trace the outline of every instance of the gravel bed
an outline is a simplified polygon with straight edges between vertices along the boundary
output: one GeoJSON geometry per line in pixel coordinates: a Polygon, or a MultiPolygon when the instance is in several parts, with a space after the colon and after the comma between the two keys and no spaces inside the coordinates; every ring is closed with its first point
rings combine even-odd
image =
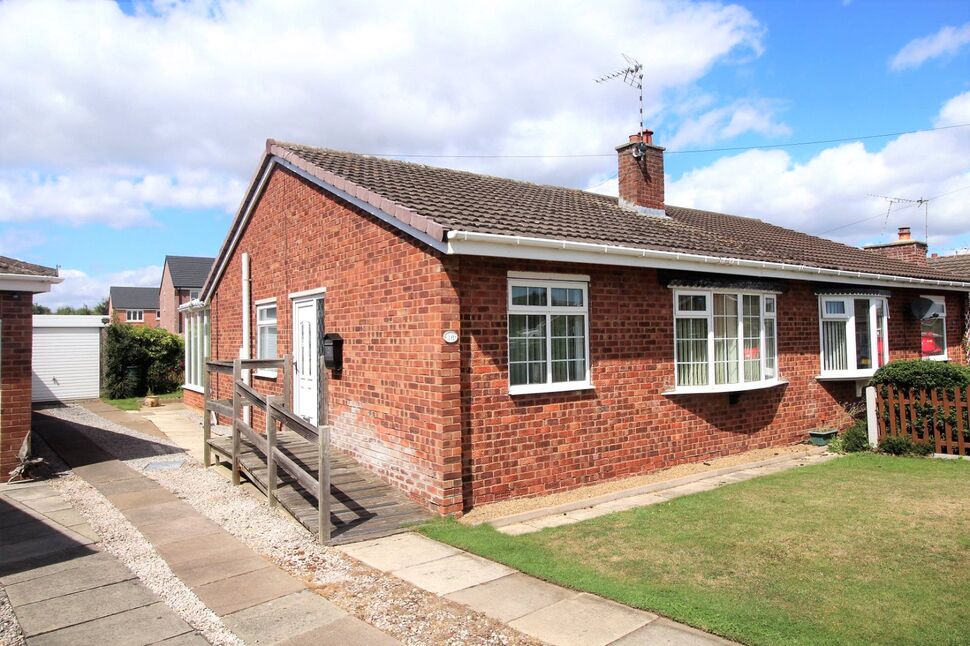
{"type": "Polygon", "coordinates": [[[82,515],[99,536],[98,547],[116,558],[133,572],[145,586],[158,595],[164,603],[208,641],[218,646],[245,646],[226,626],[218,616],[213,612],[176,576],[150,543],[97,489],[71,472],[55,453],[39,439],[35,439],[35,446],[41,449],[37,452],[47,461],[56,477],[49,481],[52,487],[82,515]]]}
{"type": "Polygon", "coordinates": [[[271,559],[283,569],[305,581],[310,587],[346,611],[405,643],[417,645],[434,644],[531,645],[540,643],[463,605],[452,602],[356,561],[335,548],[320,545],[304,527],[270,508],[263,497],[248,494],[245,487],[235,487],[222,475],[209,469],[173,444],[127,429],[76,405],[51,411],[58,417],[87,425],[89,437],[117,457],[171,491],[259,553],[271,559]],[[145,467],[153,462],[172,459],[177,452],[184,462],[178,469],[145,471],[145,467]]]}
{"type": "Polygon", "coordinates": [[[6,593],[2,585],[0,585],[0,646],[25,646],[26,642],[25,638],[6,593]]]}
{"type": "Polygon", "coordinates": [[[768,459],[779,456],[805,454],[810,450],[806,444],[784,447],[757,449],[737,454],[715,458],[706,461],[679,465],[656,472],[600,483],[584,487],[542,496],[503,501],[475,508],[466,513],[459,521],[464,524],[474,525],[495,520],[506,516],[584,500],[598,496],[714,470],[768,459]]]}

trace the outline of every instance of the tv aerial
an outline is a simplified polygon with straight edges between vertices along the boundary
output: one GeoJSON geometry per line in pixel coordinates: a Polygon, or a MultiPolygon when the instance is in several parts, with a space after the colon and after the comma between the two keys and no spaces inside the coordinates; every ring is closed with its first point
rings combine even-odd
{"type": "Polygon", "coordinates": [[[645,154],[647,149],[643,133],[645,129],[643,117],[643,66],[639,61],[626,54],[621,54],[629,66],[594,80],[599,84],[615,79],[619,79],[624,83],[639,91],[639,130],[641,141],[633,148],[633,156],[638,159],[642,158],[645,154]]]}

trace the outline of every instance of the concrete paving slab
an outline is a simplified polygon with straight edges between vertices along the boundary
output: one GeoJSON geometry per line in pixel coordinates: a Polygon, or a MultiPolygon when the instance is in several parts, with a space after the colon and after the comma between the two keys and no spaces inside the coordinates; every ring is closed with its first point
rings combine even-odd
{"type": "Polygon", "coordinates": [[[215,613],[222,616],[283,596],[304,590],[304,586],[296,579],[274,567],[265,568],[223,579],[193,588],[198,597],[215,613]]]}
{"type": "Polygon", "coordinates": [[[135,471],[117,460],[109,460],[107,461],[99,462],[77,466],[71,466],[74,473],[96,487],[101,484],[117,480],[130,479],[135,471]]]}
{"type": "Polygon", "coordinates": [[[734,643],[693,628],[672,622],[663,618],[659,618],[612,643],[611,646],[722,646],[734,643]]]}
{"type": "Polygon", "coordinates": [[[225,532],[220,526],[200,514],[186,516],[172,520],[165,518],[158,518],[153,521],[138,524],[138,529],[156,548],[176,542],[196,537],[225,532]]]}
{"type": "Polygon", "coordinates": [[[48,564],[35,567],[18,572],[0,576],[0,584],[7,586],[36,578],[48,576],[55,573],[88,565],[104,565],[116,559],[100,551],[89,554],[48,564]]]}
{"type": "Polygon", "coordinates": [[[397,570],[458,554],[460,550],[412,533],[404,533],[383,538],[342,546],[338,549],[372,567],[388,572],[397,570]]]}
{"type": "Polygon", "coordinates": [[[613,512],[610,510],[599,507],[595,507],[568,512],[565,516],[577,522],[593,519],[613,512]]]}
{"type": "Polygon", "coordinates": [[[136,576],[116,559],[78,559],[83,562],[78,567],[59,570],[45,576],[30,579],[5,586],[11,604],[16,607],[132,579],[136,576]]]}
{"type": "Polygon", "coordinates": [[[77,525],[87,522],[84,516],[79,513],[75,509],[71,508],[71,509],[56,511],[45,514],[46,517],[57,524],[67,527],[71,527],[77,525]]]}
{"type": "Polygon", "coordinates": [[[538,528],[526,523],[514,523],[516,524],[507,525],[495,528],[500,532],[509,535],[515,536],[522,535],[539,531],[539,528],[538,528]]]}
{"type": "Polygon", "coordinates": [[[15,612],[25,636],[29,637],[48,632],[155,603],[158,599],[143,586],[130,580],[110,585],[86,590],[14,608],[15,612]]]}
{"type": "Polygon", "coordinates": [[[394,575],[421,588],[440,595],[444,595],[502,577],[515,571],[503,565],[464,553],[459,553],[448,557],[398,570],[392,571],[394,575]]]}
{"type": "Polygon", "coordinates": [[[71,505],[59,495],[49,495],[49,496],[30,499],[22,501],[24,505],[35,511],[46,515],[47,513],[71,509],[71,505]]]}
{"type": "Polygon", "coordinates": [[[103,495],[107,496],[138,491],[143,491],[156,489],[160,487],[155,482],[144,477],[133,471],[131,477],[122,479],[109,481],[95,486],[103,495]]]}
{"type": "Polygon", "coordinates": [[[138,507],[125,510],[124,515],[132,524],[138,527],[145,523],[151,522],[161,519],[166,519],[173,520],[197,514],[191,506],[181,500],[174,502],[168,502],[146,507],[138,507]]]}
{"type": "Polygon", "coordinates": [[[109,495],[106,496],[113,505],[123,512],[133,509],[149,507],[175,502],[180,502],[179,498],[169,491],[157,485],[153,487],[141,490],[109,495]]]}
{"type": "Polygon", "coordinates": [[[51,534],[7,545],[0,552],[0,574],[4,575],[11,572],[16,568],[22,569],[19,564],[31,567],[37,562],[61,560],[65,558],[72,558],[74,554],[83,553],[93,541],[78,534],[63,529],[61,533],[51,534]]]}
{"type": "Polygon", "coordinates": [[[155,603],[36,636],[28,639],[29,646],[78,646],[89,645],[94,646],[109,643],[113,646],[140,646],[173,636],[185,634],[193,629],[160,601],[155,603]]]}
{"type": "Polygon", "coordinates": [[[0,534],[0,547],[9,545],[23,541],[31,540],[47,536],[61,528],[60,526],[45,520],[32,518],[30,522],[24,522],[9,526],[4,525],[3,531],[0,534]]]}
{"type": "Polygon", "coordinates": [[[539,529],[543,529],[567,525],[573,524],[578,521],[563,514],[557,514],[530,520],[528,524],[539,529]]]}
{"type": "Polygon", "coordinates": [[[504,623],[508,622],[577,595],[578,593],[559,587],[520,573],[515,573],[479,585],[446,595],[446,598],[468,606],[475,610],[504,623]]]}
{"type": "Polygon", "coordinates": [[[508,624],[519,631],[556,646],[605,646],[653,620],[656,616],[587,594],[581,593],[513,621],[508,624]]]}
{"type": "Polygon", "coordinates": [[[149,646],[208,646],[211,644],[197,632],[190,632],[160,641],[154,642],[149,646]]]}
{"type": "Polygon", "coordinates": [[[247,548],[236,548],[209,558],[201,558],[177,564],[169,564],[175,574],[189,587],[197,587],[239,575],[263,570],[267,568],[276,569],[273,565],[247,548]]]}
{"type": "Polygon", "coordinates": [[[224,616],[223,620],[227,627],[247,644],[254,645],[275,644],[297,634],[301,634],[330,624],[347,616],[347,613],[317,594],[308,590],[303,591],[280,597],[224,616]]]}
{"type": "Polygon", "coordinates": [[[35,486],[16,488],[3,491],[3,496],[9,498],[19,501],[48,497],[52,495],[53,491],[50,487],[46,486],[35,486]]]}
{"type": "Polygon", "coordinates": [[[87,523],[82,523],[80,524],[71,526],[68,529],[88,539],[93,543],[100,542],[101,538],[99,534],[87,523]]]}
{"type": "Polygon", "coordinates": [[[348,616],[333,623],[290,638],[279,643],[279,646],[319,646],[323,644],[333,644],[343,646],[393,646],[402,643],[372,626],[354,617],[348,616]]]}

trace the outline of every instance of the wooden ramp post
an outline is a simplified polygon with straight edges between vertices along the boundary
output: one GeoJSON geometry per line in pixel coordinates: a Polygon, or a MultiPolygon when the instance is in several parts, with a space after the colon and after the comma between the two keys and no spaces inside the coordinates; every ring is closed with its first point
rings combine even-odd
{"type": "Polygon", "coordinates": [[[267,449],[266,453],[267,469],[267,495],[269,506],[274,508],[277,504],[276,494],[277,482],[277,466],[275,456],[277,444],[276,421],[272,408],[274,404],[278,404],[282,401],[282,397],[276,396],[269,396],[267,399],[267,404],[265,412],[265,429],[267,440],[267,449]]]}
{"type": "Polygon", "coordinates": [[[330,509],[331,505],[330,442],[329,410],[329,380],[322,353],[318,353],[318,379],[319,383],[317,409],[318,447],[318,505],[319,541],[323,544],[329,544],[331,539],[330,509]]]}
{"type": "Polygon", "coordinates": [[[238,486],[240,483],[240,466],[239,457],[241,446],[239,425],[241,421],[241,397],[238,391],[238,384],[242,376],[241,359],[237,358],[233,362],[232,385],[232,465],[231,476],[232,484],[238,486]]]}
{"type": "Polygon", "coordinates": [[[204,356],[203,371],[203,455],[203,463],[206,468],[210,467],[212,463],[211,456],[211,448],[209,443],[211,438],[211,417],[212,413],[208,407],[211,396],[210,376],[208,363],[210,359],[208,353],[204,356]]]}

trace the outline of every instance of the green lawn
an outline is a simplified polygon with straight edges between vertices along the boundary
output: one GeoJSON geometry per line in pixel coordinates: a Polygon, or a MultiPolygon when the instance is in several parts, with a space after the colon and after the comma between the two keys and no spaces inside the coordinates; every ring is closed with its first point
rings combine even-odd
{"type": "Polygon", "coordinates": [[[892,457],[864,454],[767,476],[655,505],[517,537],[504,536],[488,526],[466,527],[452,520],[436,521],[418,528],[428,536],[509,565],[531,575],[659,613],[676,620],[749,644],[970,644],[970,462],[892,457]]]}
{"type": "MultiPolygon", "coordinates": [[[[123,410],[139,410],[145,398],[146,397],[131,397],[133,398],[113,399],[102,399],[102,401],[123,410]]],[[[180,388],[179,390],[174,392],[158,396],[162,402],[167,401],[180,400],[182,397],[182,392],[180,388]]]]}

